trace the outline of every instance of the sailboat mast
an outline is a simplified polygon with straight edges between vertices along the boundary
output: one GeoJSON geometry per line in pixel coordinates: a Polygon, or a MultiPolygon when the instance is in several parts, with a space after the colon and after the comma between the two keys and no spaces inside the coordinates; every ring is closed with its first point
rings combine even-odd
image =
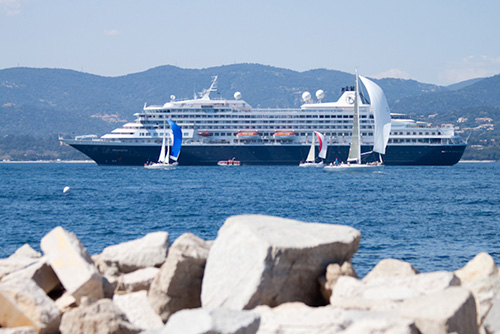
{"type": "Polygon", "coordinates": [[[351,144],[349,152],[348,161],[354,161],[357,163],[361,163],[361,148],[359,128],[359,93],[358,74],[356,69],[356,71],[354,105],[353,125],[352,129],[351,144]]]}

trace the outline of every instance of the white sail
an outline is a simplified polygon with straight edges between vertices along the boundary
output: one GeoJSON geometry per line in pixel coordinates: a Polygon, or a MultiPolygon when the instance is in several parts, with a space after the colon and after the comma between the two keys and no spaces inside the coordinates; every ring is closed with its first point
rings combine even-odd
{"type": "Polygon", "coordinates": [[[321,133],[316,131],[315,133],[318,138],[319,144],[319,155],[318,153],[319,158],[324,159],[326,159],[327,151],[327,144],[325,140],[324,139],[324,135],[321,133]]]}
{"type": "Polygon", "coordinates": [[[355,92],[354,105],[354,111],[352,132],[350,149],[349,154],[347,161],[353,161],[359,164],[361,161],[361,148],[359,128],[359,92],[358,75],[356,70],[355,92]]]}
{"type": "Polygon", "coordinates": [[[306,159],[306,162],[315,162],[315,137],[313,133],[312,137],[312,141],[310,149],[308,155],[306,159]]]}
{"type": "Polygon", "coordinates": [[[161,163],[165,162],[166,154],[165,150],[166,146],[166,130],[165,123],[164,121],[163,131],[164,129],[163,136],[162,145],[160,153],[158,160],[159,163],[161,163]]]}
{"type": "Polygon", "coordinates": [[[390,112],[386,97],[382,89],[372,81],[364,77],[360,76],[361,80],[368,92],[369,97],[375,124],[374,135],[374,142],[373,151],[377,152],[381,154],[385,154],[386,147],[388,142],[391,129],[391,121],[390,112]]]}

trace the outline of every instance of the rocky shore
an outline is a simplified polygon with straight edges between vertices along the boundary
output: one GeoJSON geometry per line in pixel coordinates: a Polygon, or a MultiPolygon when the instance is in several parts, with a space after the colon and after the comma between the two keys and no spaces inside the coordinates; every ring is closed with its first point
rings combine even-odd
{"type": "Polygon", "coordinates": [[[311,223],[260,215],[243,215],[228,218],[213,241],[205,241],[190,233],[183,234],[170,245],[168,232],[150,233],[139,239],[107,247],[101,254],[90,256],[76,236],[60,227],[55,228],[42,238],[40,245],[43,255],[26,244],[9,257],[0,260],[0,334],[56,333],[69,334],[110,333],[181,334],[272,334],[380,333],[437,334],[443,333],[474,334],[500,333],[500,276],[498,268],[491,256],[485,253],[479,254],[460,270],[421,273],[409,263],[393,259],[382,260],[362,279],[358,278],[351,261],[359,246],[361,233],[348,226],[311,223]]]}

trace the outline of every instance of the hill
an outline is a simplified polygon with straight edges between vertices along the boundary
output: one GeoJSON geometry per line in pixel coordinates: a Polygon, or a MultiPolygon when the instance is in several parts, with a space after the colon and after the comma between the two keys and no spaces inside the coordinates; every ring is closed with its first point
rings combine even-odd
{"type": "MultiPolygon", "coordinates": [[[[219,75],[219,93],[224,97],[230,98],[236,91],[240,91],[247,102],[254,107],[300,107],[302,94],[305,90],[313,93],[320,88],[326,92],[325,101],[335,101],[340,94],[340,89],[355,82],[353,74],[333,70],[319,69],[302,72],[256,64],[236,64],[202,69],[184,69],[172,66],[161,66],[142,72],[116,77],[104,77],[70,70],[56,69],[15,68],[0,70],[0,138],[22,136],[26,140],[32,139],[33,143],[50,138],[56,138],[57,133],[76,134],[96,134],[101,135],[134,118],[133,114],[143,108],[144,104],[164,104],[173,95],[182,98],[190,97],[208,87],[212,76],[219,75]]],[[[392,112],[408,113],[419,119],[436,124],[453,124],[467,136],[469,131],[472,139],[479,145],[495,148],[496,138],[494,134],[500,106],[500,75],[489,78],[470,81],[447,87],[421,83],[413,80],[389,79],[374,80],[385,90],[392,112]],[[475,128],[484,124],[476,118],[491,118],[489,127],[475,128]],[[476,117],[478,113],[488,115],[484,117],[476,117]],[[463,122],[464,118],[473,123],[463,122]]],[[[0,158],[12,157],[4,146],[0,140],[0,158]]],[[[18,139],[9,142],[18,144],[18,139]]],[[[494,153],[495,157],[500,158],[500,154],[494,153]]]]}

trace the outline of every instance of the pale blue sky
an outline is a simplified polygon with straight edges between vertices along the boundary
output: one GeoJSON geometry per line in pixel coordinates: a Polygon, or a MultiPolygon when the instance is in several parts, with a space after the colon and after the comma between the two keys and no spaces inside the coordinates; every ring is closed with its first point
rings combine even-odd
{"type": "Polygon", "coordinates": [[[161,65],[174,65],[184,68],[202,68],[239,63],[257,63],[300,71],[323,68],[353,73],[357,67],[360,74],[376,78],[390,76],[417,80],[422,82],[446,85],[477,77],[491,76],[500,73],[500,1],[422,0],[417,1],[353,0],[336,1],[318,0],[299,1],[291,0],[83,0],[0,0],[0,69],[18,66],[60,68],[70,69],[107,76],[116,76],[143,71],[161,65]]]}

